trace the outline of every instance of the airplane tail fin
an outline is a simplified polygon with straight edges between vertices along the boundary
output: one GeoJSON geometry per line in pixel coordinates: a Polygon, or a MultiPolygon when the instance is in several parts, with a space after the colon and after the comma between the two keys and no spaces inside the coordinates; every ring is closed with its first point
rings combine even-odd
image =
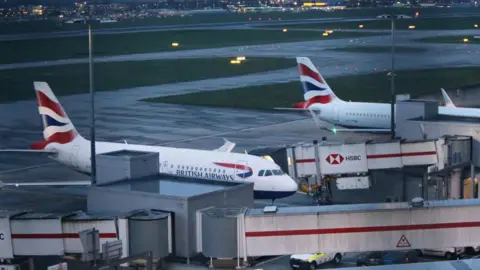
{"type": "Polygon", "coordinates": [[[35,81],[34,85],[38,106],[39,113],[41,117],[43,125],[43,133],[44,141],[33,143],[30,147],[33,149],[40,150],[44,149],[46,145],[53,143],[66,144],[71,142],[76,138],[80,136],[75,128],[58,100],[49,86],[47,82],[39,82],[35,81]]]}
{"type": "Polygon", "coordinates": [[[298,57],[296,58],[299,71],[300,79],[303,89],[305,103],[304,101],[293,105],[294,108],[307,108],[311,105],[315,103],[325,104],[333,102],[339,100],[336,96],[333,91],[319,72],[315,66],[308,57],[298,57]]]}
{"type": "Polygon", "coordinates": [[[451,107],[455,108],[456,107],[446,92],[442,87],[441,90],[442,94],[445,104],[446,107],[451,107]]]}

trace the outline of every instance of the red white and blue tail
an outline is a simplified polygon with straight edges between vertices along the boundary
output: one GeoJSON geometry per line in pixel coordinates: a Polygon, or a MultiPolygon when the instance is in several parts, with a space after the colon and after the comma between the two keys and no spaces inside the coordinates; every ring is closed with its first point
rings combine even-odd
{"type": "Polygon", "coordinates": [[[332,90],[321,75],[309,58],[305,57],[297,57],[297,64],[299,69],[300,79],[303,89],[305,102],[306,108],[315,103],[326,104],[330,103],[338,99],[332,90]]]}
{"type": "Polygon", "coordinates": [[[56,97],[49,86],[46,82],[34,82],[34,87],[37,99],[39,113],[41,117],[43,125],[43,134],[45,141],[35,143],[31,145],[31,149],[42,149],[50,143],[66,144],[72,142],[79,134],[73,125],[56,97]]]}

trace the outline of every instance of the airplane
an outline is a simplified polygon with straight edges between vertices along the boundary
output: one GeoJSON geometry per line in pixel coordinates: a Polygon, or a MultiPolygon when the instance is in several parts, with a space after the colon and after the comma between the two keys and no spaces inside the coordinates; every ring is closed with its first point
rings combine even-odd
{"type": "MultiPolygon", "coordinates": [[[[231,152],[235,144],[225,140],[225,144],[221,147],[212,151],[169,147],[106,142],[95,142],[96,154],[125,150],[152,152],[158,152],[160,157],[160,168],[159,173],[176,176],[201,178],[207,180],[241,181],[254,183],[254,198],[275,200],[293,195],[298,190],[297,183],[274,162],[264,158],[244,153],[237,153],[231,152]]],[[[34,82],[34,86],[38,105],[38,109],[43,125],[43,141],[32,143],[29,149],[4,149],[0,152],[43,153],[55,161],[86,175],[91,174],[91,161],[90,142],[79,134],[50,87],[46,82],[34,82]]],[[[8,185],[20,186],[45,185],[91,185],[90,181],[80,181],[75,183],[69,182],[31,183],[9,183],[8,185]]]]}
{"type": "MultiPolygon", "coordinates": [[[[347,102],[337,97],[310,59],[306,57],[298,57],[296,58],[304,94],[304,101],[293,104],[292,108],[274,108],[278,110],[284,110],[304,112],[309,112],[312,116],[316,124],[325,129],[335,132],[390,132],[391,122],[391,104],[387,103],[347,102]],[[334,128],[328,128],[318,120],[332,124],[334,128]],[[338,126],[345,127],[339,129],[334,126],[338,126]]],[[[439,106],[438,114],[443,115],[480,118],[480,109],[470,108],[461,108],[449,106],[439,106]]]]}
{"type": "Polygon", "coordinates": [[[445,106],[445,107],[449,107],[454,108],[456,107],[452,101],[451,99],[443,88],[441,88],[442,95],[444,100],[445,106]]]}

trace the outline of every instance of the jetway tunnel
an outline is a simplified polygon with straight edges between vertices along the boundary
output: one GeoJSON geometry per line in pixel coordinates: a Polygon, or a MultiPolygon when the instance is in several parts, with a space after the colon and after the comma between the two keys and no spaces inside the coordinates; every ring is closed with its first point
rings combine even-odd
{"type": "MultiPolygon", "coordinates": [[[[237,252],[239,257],[246,261],[250,257],[298,254],[299,253],[332,252],[353,252],[385,250],[425,249],[476,246],[480,245],[480,235],[478,231],[480,227],[480,217],[476,214],[480,209],[480,199],[470,199],[468,200],[420,201],[420,204],[406,203],[392,203],[303,207],[268,207],[264,209],[248,209],[239,213],[235,224],[237,233],[237,252]]],[[[202,239],[201,243],[213,244],[219,239],[202,239]]],[[[226,229],[209,227],[201,229],[215,230],[226,229]]],[[[205,254],[206,256],[217,257],[216,254],[205,254]]],[[[203,213],[199,212],[200,223],[203,213]]]]}

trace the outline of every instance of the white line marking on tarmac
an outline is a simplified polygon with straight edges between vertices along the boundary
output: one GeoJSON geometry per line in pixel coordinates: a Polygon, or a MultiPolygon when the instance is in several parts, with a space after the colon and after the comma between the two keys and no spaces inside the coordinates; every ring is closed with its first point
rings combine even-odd
{"type": "Polygon", "coordinates": [[[259,263],[254,266],[258,266],[272,262],[287,256],[289,255],[284,255],[282,256],[277,257],[264,261],[259,263]]]}
{"type": "Polygon", "coordinates": [[[2,171],[0,171],[0,174],[3,174],[8,173],[21,171],[26,170],[42,167],[55,164],[56,163],[51,162],[50,163],[46,163],[32,166],[19,168],[15,169],[8,170],[2,171]]]}

